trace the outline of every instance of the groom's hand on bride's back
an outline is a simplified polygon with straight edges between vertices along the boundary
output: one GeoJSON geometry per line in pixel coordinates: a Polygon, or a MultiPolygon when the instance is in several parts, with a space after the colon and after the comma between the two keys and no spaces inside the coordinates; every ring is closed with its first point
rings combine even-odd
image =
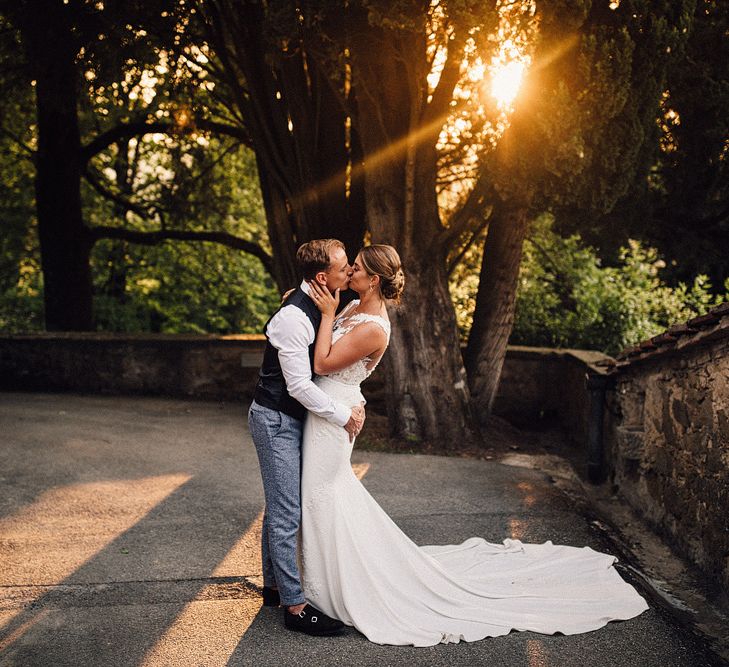
{"type": "Polygon", "coordinates": [[[349,421],[345,424],[344,428],[348,432],[350,439],[350,443],[358,435],[362,428],[366,417],[364,407],[361,405],[352,407],[349,421]]]}

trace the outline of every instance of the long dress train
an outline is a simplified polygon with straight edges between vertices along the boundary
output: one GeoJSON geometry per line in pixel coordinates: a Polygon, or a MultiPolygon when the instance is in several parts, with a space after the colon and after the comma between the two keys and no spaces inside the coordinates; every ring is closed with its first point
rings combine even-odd
{"type": "MultiPolygon", "coordinates": [[[[362,632],[370,641],[380,644],[428,646],[443,642],[473,641],[508,634],[511,630],[572,634],[594,630],[613,620],[631,619],[649,608],[641,596],[613,568],[616,558],[590,549],[551,544],[526,544],[510,538],[497,545],[475,536],[458,545],[417,546],[395,524],[356,477],[349,462],[353,446],[344,430],[310,413],[305,424],[303,440],[301,558],[305,596],[314,606],[362,632]]],[[[358,386],[377,365],[367,358],[340,372],[316,379],[317,384],[339,402],[352,406],[363,399],[358,386]]],[[[350,307],[336,321],[333,341],[363,321],[376,321],[389,333],[389,322],[371,315],[346,317],[350,307]]]]}

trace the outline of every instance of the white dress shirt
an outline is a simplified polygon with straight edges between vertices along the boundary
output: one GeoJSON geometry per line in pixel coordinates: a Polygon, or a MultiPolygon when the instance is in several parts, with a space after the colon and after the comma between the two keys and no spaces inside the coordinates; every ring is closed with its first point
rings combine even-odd
{"type": "MultiPolygon", "coordinates": [[[[265,334],[272,346],[278,350],[278,357],[289,395],[300,403],[309,411],[339,426],[344,426],[350,419],[352,409],[334,401],[312,381],[312,372],[308,347],[314,342],[316,334],[311,322],[302,309],[293,305],[288,305],[281,308],[268,323],[265,334]]],[[[309,296],[310,288],[306,281],[302,281],[300,287],[309,296]]]]}

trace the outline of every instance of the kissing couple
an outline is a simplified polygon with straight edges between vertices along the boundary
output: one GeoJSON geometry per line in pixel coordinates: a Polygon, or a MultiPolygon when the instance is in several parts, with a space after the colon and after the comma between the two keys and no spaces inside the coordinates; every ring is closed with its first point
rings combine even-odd
{"type": "Polygon", "coordinates": [[[343,243],[332,238],[307,242],[298,249],[297,260],[303,280],[265,325],[266,349],[249,416],[249,427],[258,455],[265,497],[262,534],[263,604],[283,607],[284,627],[312,635],[340,635],[345,625],[352,626],[377,644],[425,646],[507,635],[511,630],[572,634],[594,630],[613,620],[633,618],[648,608],[645,600],[614,570],[615,557],[584,547],[524,543],[511,538],[495,544],[474,536],[459,545],[417,546],[395,524],[356,477],[349,462],[354,442],[366,419],[360,384],[372,373],[385,352],[391,335],[387,304],[398,304],[406,282],[398,253],[391,245],[364,246],[350,267],[343,243]],[[339,311],[341,291],[350,288],[359,296],[339,311]]]}

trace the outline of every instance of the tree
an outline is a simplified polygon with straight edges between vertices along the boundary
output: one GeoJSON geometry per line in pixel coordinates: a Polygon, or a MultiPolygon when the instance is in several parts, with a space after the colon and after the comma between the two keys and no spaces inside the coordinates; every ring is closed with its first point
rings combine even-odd
{"type": "Polygon", "coordinates": [[[476,4],[444,17],[452,31],[438,84],[431,91],[428,80],[431,67],[426,39],[437,21],[428,2],[398,5],[399,12],[377,3],[350,6],[351,26],[348,34],[352,57],[353,84],[358,100],[356,123],[362,141],[368,228],[374,241],[393,244],[399,251],[407,271],[407,297],[402,308],[394,311],[392,342],[386,366],[389,381],[388,406],[391,419],[399,435],[443,442],[445,449],[474,436],[475,432],[464,368],[460,354],[454,313],[448,290],[446,257],[453,243],[471,221],[462,217],[460,227],[453,218],[449,227],[443,221],[437,198],[439,163],[437,145],[441,130],[449,116],[455,88],[459,80],[469,28],[492,28],[494,16],[493,6],[478,13],[476,4]]]}
{"type": "Polygon", "coordinates": [[[189,39],[204,49],[210,58],[205,67],[216,86],[217,112],[237,118],[245,127],[257,158],[260,185],[266,212],[269,242],[274,250],[272,257],[272,273],[282,291],[300,280],[296,267],[295,254],[299,244],[314,238],[338,237],[355,255],[361,246],[365,231],[362,179],[351,175],[359,161],[357,136],[347,121],[345,79],[343,70],[333,72],[328,63],[312,56],[324,47],[320,24],[294,3],[271,3],[207,0],[192,3],[192,13],[200,19],[190,30],[189,39]]]}
{"type": "MultiPolygon", "coordinates": [[[[465,373],[458,352],[455,320],[447,289],[447,260],[458,254],[489,224],[476,320],[468,348],[469,379],[481,415],[489,414],[511,326],[521,248],[530,216],[549,208],[590,198],[607,210],[626,189],[625,163],[636,157],[646,125],[655,116],[666,63],[661,50],[676,43],[690,2],[650,8],[647,3],[623,2],[610,7],[574,1],[538,5],[534,19],[532,3],[406,2],[305,3],[208,2],[198,5],[207,19],[209,42],[232,91],[239,90],[241,116],[249,122],[264,184],[271,177],[279,181],[282,202],[274,219],[288,219],[286,238],[307,227],[309,216],[321,216],[321,209],[301,213],[300,204],[330,184],[313,170],[301,168],[303,155],[317,155],[309,120],[354,128],[337,162],[340,174],[362,175],[366,206],[366,225],[372,241],[391,243],[399,249],[408,270],[408,299],[394,315],[393,341],[387,365],[391,421],[400,435],[452,441],[474,433],[465,373]],[[460,133],[460,151],[443,151],[442,132],[469,103],[463,101],[470,66],[490,60],[507,16],[513,31],[535,35],[531,81],[501,140],[484,141],[484,132],[460,133]],[[476,164],[464,178],[460,197],[444,209],[438,198],[444,163],[476,164]],[[317,101],[325,80],[346,114],[321,114],[317,101]],[[598,193],[589,191],[589,178],[602,169],[603,187],[598,193]],[[626,123],[630,133],[624,145],[610,135],[626,123]],[[438,58],[441,63],[437,84],[430,81],[438,58]],[[617,154],[624,159],[623,173],[614,168],[617,154]]],[[[270,234],[275,256],[291,257],[280,241],[280,226],[270,234]]],[[[334,225],[332,235],[342,237],[345,227],[334,225]]],[[[484,124],[496,122],[487,112],[484,124]]]]}
{"type": "Polygon", "coordinates": [[[609,7],[603,4],[565,2],[537,5],[538,35],[535,40],[533,65],[507,132],[494,153],[489,173],[495,193],[484,253],[475,312],[466,355],[471,390],[480,415],[485,416],[491,412],[513,322],[520,260],[529,220],[540,213],[570,206],[608,212],[625,192],[642,165],[637,158],[649,144],[672,51],[680,48],[692,19],[693,1],[678,3],[621,2],[609,7]]]}
{"type": "MultiPolygon", "coordinates": [[[[129,331],[221,333],[258,333],[281,299],[271,276],[256,257],[220,243],[193,241],[178,241],[149,245],[114,239],[102,239],[95,244],[91,260],[94,277],[94,306],[96,326],[104,330],[129,331]]],[[[210,231],[221,230],[265,245],[265,221],[254,156],[250,150],[228,141],[200,134],[196,138],[161,136],[129,141],[129,151],[120,146],[101,155],[94,167],[106,187],[113,187],[109,164],[118,178],[133,183],[133,202],[154,201],[175,229],[196,233],[205,228],[210,231]]],[[[124,214],[116,210],[121,204],[106,198],[87,185],[84,190],[86,220],[90,227],[113,226],[124,231],[148,232],[155,223],[128,211],[124,214]]],[[[123,192],[120,185],[113,192],[123,192]]]]}
{"type": "Polygon", "coordinates": [[[35,104],[29,86],[23,85],[22,75],[11,54],[19,48],[16,32],[0,19],[0,128],[0,219],[2,228],[0,242],[0,329],[15,330],[37,327],[42,324],[42,315],[37,294],[38,286],[35,269],[39,261],[34,213],[33,175],[34,171],[31,126],[35,104]]]}
{"type": "Polygon", "coordinates": [[[445,261],[448,247],[462,230],[445,227],[440,217],[435,191],[438,168],[437,139],[449,113],[453,90],[460,76],[469,18],[492,19],[493,9],[475,14],[470,7],[452,16],[463,20],[463,31],[455,41],[439,85],[430,103],[428,78],[433,52],[428,50],[427,35],[434,22],[429,2],[378,5],[377,3],[309,3],[207,2],[198,4],[214,60],[211,69],[219,81],[225,81],[250,132],[258,160],[274,257],[292,267],[295,244],[319,235],[341,237],[354,253],[362,242],[366,225],[371,241],[393,243],[400,252],[408,273],[408,295],[402,308],[395,312],[393,342],[386,366],[390,388],[388,404],[395,429],[402,436],[444,441],[445,447],[474,435],[464,371],[458,348],[454,313],[448,294],[445,261]],[[342,215],[329,215],[331,209],[345,211],[342,215]]]}
{"type": "MultiPolygon", "coordinates": [[[[645,122],[639,121],[644,133],[643,141],[631,144],[633,133],[626,134],[624,157],[617,164],[620,181],[630,181],[615,206],[608,210],[593,206],[563,207],[557,211],[557,228],[564,234],[579,232],[608,262],[615,263],[619,248],[632,237],[658,248],[667,261],[666,278],[673,283],[690,281],[699,273],[708,274],[715,290],[720,290],[728,274],[725,258],[729,250],[726,143],[729,136],[726,108],[729,103],[729,80],[726,64],[729,54],[726,33],[729,26],[729,5],[709,0],[698,0],[677,49],[666,43],[662,61],[669,60],[665,76],[653,79],[660,87],[660,107],[646,110],[645,122]]],[[[635,82],[652,83],[645,68],[652,61],[650,49],[644,49],[635,74],[635,82]]],[[[691,4],[681,10],[691,15],[691,4]]],[[[635,127],[634,123],[625,122],[624,127],[635,127]]]]}
{"type": "MultiPolygon", "coordinates": [[[[547,3],[458,0],[438,2],[326,1],[192,0],[167,4],[161,1],[125,9],[134,23],[119,22],[124,3],[59,2],[55,8],[67,28],[63,44],[51,44],[65,57],[75,49],[75,73],[65,72],[64,105],[70,114],[70,84],[104,63],[94,46],[96,34],[125,36],[114,53],[127,54],[131,43],[144,51],[129,68],[123,55],[109,69],[133,78],[163,54],[176,64],[162,86],[177,104],[121,111],[98,128],[76,127],[62,149],[75,154],[67,184],[84,177],[92,189],[116,204],[115,217],[134,218],[135,225],[87,224],[76,203],[65,227],[45,214],[41,226],[74,238],[65,243],[77,252],[66,260],[88,265],[88,247],[101,237],[154,245],[166,240],[210,240],[234,245],[261,258],[281,288],[297,280],[293,253],[298,244],[314,237],[339,236],[354,253],[365,239],[397,246],[408,274],[407,297],[395,313],[393,340],[386,364],[391,422],[399,435],[443,442],[445,447],[477,434],[448,288],[448,271],[488,226],[475,324],[468,350],[469,380],[482,416],[490,410],[512,321],[516,276],[529,219],[543,211],[571,207],[608,211],[645,163],[645,146],[665,77],[665,48],[678,46],[692,1],[654,3],[626,0],[609,5],[575,0],[547,3]],[[209,130],[255,150],[272,254],[259,241],[235,236],[226,229],[202,229],[166,224],[178,212],[182,183],[152,187],[150,198],[127,177],[131,139],[159,131],[180,138],[170,150],[180,150],[182,137],[209,130]],[[511,116],[490,102],[479,77],[508,41],[534,59],[526,87],[511,116]],[[101,178],[114,163],[117,178],[101,178]]],[[[29,2],[7,10],[29,46],[39,45],[28,20],[29,2]]],[[[50,181],[39,177],[40,195],[59,201],[50,181]]],[[[72,281],[65,280],[64,296],[72,306],[72,281]]],[[[28,48],[30,60],[40,72],[36,49],[28,48]]],[[[96,100],[102,78],[89,84],[96,100]]],[[[55,252],[40,233],[45,255],[55,252]]]]}
{"type": "Polygon", "coordinates": [[[729,139],[729,118],[726,111],[729,100],[729,44],[726,37],[729,30],[729,4],[710,0],[698,0],[685,49],[681,49],[666,78],[658,126],[661,134],[654,153],[655,160],[650,177],[637,184],[648,201],[649,209],[639,236],[658,247],[669,260],[669,268],[673,281],[688,280],[698,273],[707,273],[718,291],[729,275],[726,258],[729,253],[729,169],[727,165],[727,143],[729,139]]]}
{"type": "Polygon", "coordinates": [[[91,277],[89,269],[90,242],[84,230],[80,194],[81,162],[81,143],[76,110],[78,85],[75,62],[78,49],[67,12],[60,3],[48,3],[40,13],[28,3],[3,3],[3,12],[12,19],[21,34],[32,77],[35,82],[38,131],[35,190],[42,263],[45,279],[46,320],[52,329],[72,321],[76,328],[87,329],[92,325],[91,302],[91,277]]]}
{"type": "Polygon", "coordinates": [[[242,127],[202,118],[189,119],[185,113],[159,118],[145,112],[100,130],[99,118],[88,128],[80,128],[79,109],[84,101],[80,84],[90,78],[97,81],[90,91],[91,95],[113,81],[143,72],[142,62],[157,65],[163,45],[174,46],[184,20],[175,10],[178,4],[162,0],[132,5],[122,2],[93,3],[82,0],[53,0],[40,13],[32,2],[1,2],[0,11],[10,30],[17,31],[25,58],[26,82],[33,81],[36,94],[37,149],[31,149],[36,169],[35,192],[44,286],[46,330],[86,330],[94,328],[92,278],[89,263],[91,248],[101,238],[113,238],[152,246],[170,239],[217,242],[253,254],[271,269],[271,258],[259,244],[221,230],[191,230],[166,228],[161,207],[137,205],[122,193],[106,187],[88,166],[93,157],[134,137],[163,132],[178,136],[195,130],[214,131],[243,143],[248,140],[242,127]],[[83,177],[100,193],[119,204],[118,212],[132,210],[141,217],[157,221],[161,228],[144,231],[108,225],[87,226],[82,209],[81,182],[83,177]],[[81,134],[92,135],[84,142],[81,134]]]}

